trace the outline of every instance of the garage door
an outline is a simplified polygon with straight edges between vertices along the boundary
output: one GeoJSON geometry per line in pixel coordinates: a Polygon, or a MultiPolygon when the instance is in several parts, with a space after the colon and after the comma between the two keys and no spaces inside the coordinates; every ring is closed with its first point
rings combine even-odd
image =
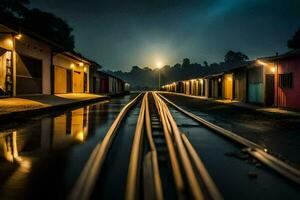
{"type": "Polygon", "coordinates": [[[63,68],[59,67],[56,66],[55,69],[55,93],[66,93],[67,91],[67,70],[63,68]]]}
{"type": "Polygon", "coordinates": [[[78,71],[74,71],[73,74],[73,92],[76,93],[83,93],[84,86],[83,83],[83,73],[78,71]]]}
{"type": "Polygon", "coordinates": [[[16,78],[16,91],[17,95],[24,94],[31,94],[42,93],[42,61],[40,60],[25,56],[21,55],[17,56],[16,78]]]}

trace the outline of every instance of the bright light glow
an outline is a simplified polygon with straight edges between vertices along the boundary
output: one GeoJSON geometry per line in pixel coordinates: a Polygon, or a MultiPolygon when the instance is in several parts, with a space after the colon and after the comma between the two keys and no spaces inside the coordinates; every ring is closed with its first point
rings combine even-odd
{"type": "Polygon", "coordinates": [[[159,60],[156,64],[157,68],[161,68],[162,66],[162,64],[159,60]]]}
{"type": "Polygon", "coordinates": [[[74,69],[75,65],[72,63],[70,66],[71,69],[74,69]]]}
{"type": "Polygon", "coordinates": [[[86,66],[85,68],[84,66],[84,72],[88,71],[87,70],[86,66]]]}
{"type": "Polygon", "coordinates": [[[222,81],[220,77],[218,80],[218,82],[221,82],[222,81]]]}
{"type": "Polygon", "coordinates": [[[268,64],[260,60],[257,60],[257,63],[261,65],[266,66],[268,64]]]}
{"type": "Polygon", "coordinates": [[[84,132],[82,131],[80,131],[76,134],[75,139],[81,142],[83,142],[85,139],[84,132]]]}
{"type": "Polygon", "coordinates": [[[201,85],[202,83],[203,85],[203,79],[199,79],[201,85]]]}
{"type": "Polygon", "coordinates": [[[271,72],[274,73],[275,73],[276,69],[275,67],[271,67],[271,72]]]}
{"type": "Polygon", "coordinates": [[[13,44],[13,40],[11,39],[7,39],[6,41],[8,45],[12,46],[13,44]]]}
{"type": "Polygon", "coordinates": [[[229,81],[232,81],[232,77],[227,77],[228,82],[229,81]]]}
{"type": "Polygon", "coordinates": [[[19,40],[20,39],[22,38],[22,34],[19,34],[14,37],[19,40]]]}
{"type": "Polygon", "coordinates": [[[79,66],[83,67],[84,65],[85,64],[81,62],[80,61],[79,66]]]}

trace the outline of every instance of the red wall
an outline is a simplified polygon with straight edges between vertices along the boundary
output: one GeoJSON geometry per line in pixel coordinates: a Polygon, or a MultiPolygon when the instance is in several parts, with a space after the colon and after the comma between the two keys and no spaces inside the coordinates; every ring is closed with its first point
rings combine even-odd
{"type": "Polygon", "coordinates": [[[295,108],[300,109],[300,56],[298,56],[293,58],[289,58],[282,60],[278,61],[278,74],[289,73],[293,73],[293,87],[290,89],[283,89],[278,86],[277,81],[277,77],[275,78],[275,94],[276,94],[277,94],[277,90],[276,88],[278,88],[278,99],[276,95],[275,96],[275,101],[279,107],[284,107],[295,108]]]}

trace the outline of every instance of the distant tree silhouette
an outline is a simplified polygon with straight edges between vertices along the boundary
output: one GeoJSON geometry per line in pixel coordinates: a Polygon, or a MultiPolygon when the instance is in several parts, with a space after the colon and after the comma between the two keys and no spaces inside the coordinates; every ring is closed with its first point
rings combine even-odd
{"type": "Polygon", "coordinates": [[[203,63],[204,67],[208,67],[209,66],[207,61],[204,61],[203,63]]]}
{"type": "Polygon", "coordinates": [[[25,14],[24,13],[28,12],[28,8],[26,6],[31,2],[28,0],[0,0],[0,13],[2,16],[3,17],[21,17],[25,14]]]}
{"type": "Polygon", "coordinates": [[[189,66],[190,64],[190,59],[188,58],[184,58],[183,60],[182,67],[184,68],[189,66]]]}
{"type": "Polygon", "coordinates": [[[288,48],[293,49],[299,49],[300,47],[300,29],[298,29],[290,40],[288,40],[287,44],[288,48]]]}
{"type": "Polygon", "coordinates": [[[235,52],[231,50],[229,50],[226,54],[224,58],[225,63],[235,64],[236,63],[242,63],[249,59],[248,56],[240,52],[235,52]]]}
{"type": "Polygon", "coordinates": [[[35,32],[40,34],[60,44],[66,48],[72,50],[74,49],[74,37],[72,34],[73,29],[62,19],[58,17],[51,13],[45,12],[38,9],[33,9],[25,13],[23,19],[25,25],[29,28],[35,32]]]}

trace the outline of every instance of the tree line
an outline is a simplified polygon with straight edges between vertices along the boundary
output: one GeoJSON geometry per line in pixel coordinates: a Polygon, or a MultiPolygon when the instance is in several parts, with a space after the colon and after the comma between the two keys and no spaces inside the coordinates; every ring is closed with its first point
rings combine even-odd
{"type": "Polygon", "coordinates": [[[182,63],[178,63],[172,66],[168,65],[163,66],[161,69],[152,69],[148,67],[142,68],[138,66],[133,66],[129,72],[116,71],[112,71],[108,70],[107,72],[118,77],[130,83],[133,89],[152,89],[158,87],[158,78],[160,73],[162,85],[168,83],[180,80],[188,79],[203,76],[214,73],[217,73],[229,69],[246,62],[249,60],[248,56],[241,52],[235,52],[231,50],[226,53],[224,57],[224,61],[218,63],[214,63],[208,64],[207,60],[202,63],[191,63],[190,58],[184,58],[182,63]]]}
{"type": "MultiPolygon", "coordinates": [[[[161,85],[165,84],[180,80],[190,79],[192,78],[199,77],[224,71],[246,62],[249,60],[248,56],[241,52],[235,52],[230,50],[225,54],[223,61],[219,63],[213,63],[209,64],[206,60],[202,64],[198,63],[191,63],[189,58],[183,59],[182,64],[178,63],[172,66],[166,65],[160,69],[161,79],[161,85]]],[[[115,71],[108,70],[107,72],[120,78],[130,83],[133,89],[152,89],[158,87],[158,69],[152,69],[148,67],[142,68],[138,66],[133,66],[129,72],[115,71]]],[[[291,49],[300,49],[300,29],[295,32],[291,39],[287,40],[287,47],[291,49]]]]}

